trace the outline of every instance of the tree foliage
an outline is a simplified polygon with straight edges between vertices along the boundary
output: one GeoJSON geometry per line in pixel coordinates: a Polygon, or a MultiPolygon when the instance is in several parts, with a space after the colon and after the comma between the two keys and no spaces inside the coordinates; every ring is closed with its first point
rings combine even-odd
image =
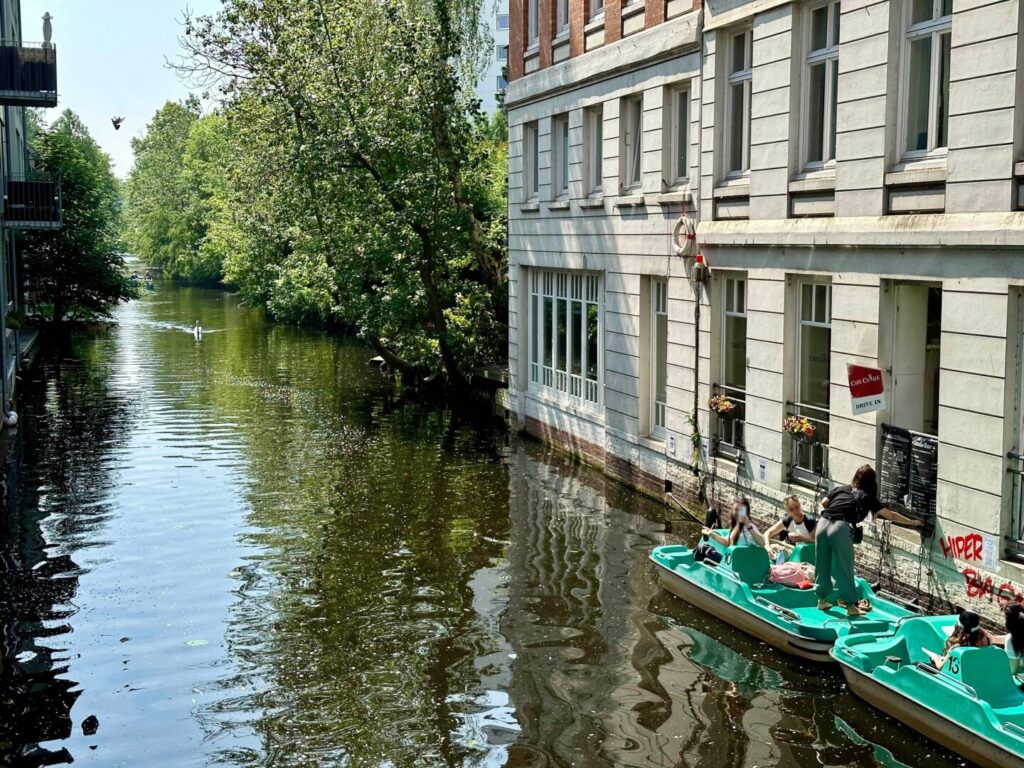
{"type": "Polygon", "coordinates": [[[29,288],[30,310],[43,318],[57,322],[68,320],[87,320],[108,316],[113,306],[134,296],[136,292],[125,273],[123,260],[118,251],[120,200],[119,184],[111,169],[110,158],[102,151],[78,116],[66,109],[49,127],[34,122],[29,133],[37,170],[61,178],[63,205],[63,227],[56,231],[33,231],[26,235],[22,248],[26,282],[29,288]]]}
{"type": "MultiPolygon", "coordinates": [[[[310,0],[225,0],[219,14],[188,20],[184,40],[191,75],[219,88],[223,109],[203,141],[194,135],[207,120],[188,112],[189,138],[149,144],[157,120],[137,148],[137,163],[129,187],[133,240],[170,264],[185,251],[200,264],[203,242],[211,264],[219,257],[226,278],[283,320],[339,322],[355,329],[400,371],[442,371],[459,383],[469,366],[502,358],[505,338],[505,154],[503,121],[482,118],[473,92],[486,42],[480,38],[480,0],[310,0]],[[204,179],[211,161],[190,162],[192,155],[207,152],[227,182],[204,201],[202,237],[177,238],[177,230],[161,217],[174,210],[173,220],[189,220],[188,188],[149,193],[146,165],[177,166],[180,180],[192,171],[204,179]],[[142,204],[147,194],[160,204],[142,204]]],[[[176,115],[188,105],[167,106],[176,115]]]]}

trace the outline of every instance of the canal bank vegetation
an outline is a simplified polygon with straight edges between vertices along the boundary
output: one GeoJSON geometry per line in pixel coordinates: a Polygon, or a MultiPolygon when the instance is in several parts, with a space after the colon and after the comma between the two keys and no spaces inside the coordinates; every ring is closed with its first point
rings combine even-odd
{"type": "Polygon", "coordinates": [[[368,0],[321,0],[298,4],[281,0],[227,0],[219,13],[186,20],[182,72],[219,99],[216,111],[203,115],[196,100],[164,105],[135,145],[135,165],[127,183],[125,230],[130,245],[143,259],[187,279],[220,279],[236,286],[247,300],[264,305],[280,321],[343,326],[363,337],[397,372],[419,377],[441,374],[449,383],[463,383],[470,368],[504,359],[506,344],[506,130],[503,116],[482,116],[474,93],[478,76],[493,51],[480,16],[482,0],[407,0],[386,4],[368,0]]]}
{"type": "Polygon", "coordinates": [[[49,126],[33,113],[29,125],[29,138],[35,170],[61,179],[63,226],[58,229],[28,231],[20,243],[24,273],[26,310],[34,319],[49,323],[88,322],[107,317],[114,306],[135,296],[137,291],[126,275],[119,245],[121,195],[119,182],[113,173],[109,156],[102,151],[79,116],[70,110],[66,110],[49,126]]]}

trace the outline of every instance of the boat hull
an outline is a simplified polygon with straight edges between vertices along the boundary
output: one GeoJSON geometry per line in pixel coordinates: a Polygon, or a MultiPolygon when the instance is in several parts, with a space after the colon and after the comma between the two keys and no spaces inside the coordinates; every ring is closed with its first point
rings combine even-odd
{"type": "Polygon", "coordinates": [[[841,667],[847,682],[854,694],[868,703],[897,720],[913,728],[928,738],[973,762],[986,768],[1024,768],[1024,756],[1016,754],[993,743],[971,731],[919,704],[912,699],[895,691],[856,669],[841,663],[841,667]]]}
{"type": "Polygon", "coordinates": [[[669,592],[736,627],[783,652],[819,663],[830,663],[834,660],[828,655],[833,643],[808,639],[787,631],[771,624],[694,582],[681,577],[678,573],[656,562],[660,583],[669,592]]]}

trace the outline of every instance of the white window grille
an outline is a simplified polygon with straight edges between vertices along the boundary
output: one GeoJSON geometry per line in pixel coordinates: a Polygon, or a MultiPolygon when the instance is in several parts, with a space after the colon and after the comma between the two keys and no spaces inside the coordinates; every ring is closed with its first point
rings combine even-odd
{"type": "Polygon", "coordinates": [[[749,170],[750,138],[750,113],[752,78],[752,31],[748,29],[734,33],[729,40],[725,119],[726,176],[736,176],[746,174],[749,170]]]}
{"type": "Polygon", "coordinates": [[[652,315],[651,319],[652,407],[652,435],[663,436],[665,432],[667,403],[667,366],[668,344],[668,284],[666,279],[653,279],[651,283],[651,305],[652,315]]]}
{"type": "Polygon", "coordinates": [[[949,101],[949,79],[952,15],[952,0],[905,0],[903,21],[905,31],[901,61],[901,117],[902,155],[908,159],[920,158],[945,149],[948,141],[949,101]]]}
{"type": "Polygon", "coordinates": [[[839,0],[831,0],[827,3],[810,8],[807,14],[805,30],[807,52],[804,67],[803,109],[804,115],[804,164],[809,169],[816,169],[832,163],[835,157],[839,41],[841,9],[839,0]]]}

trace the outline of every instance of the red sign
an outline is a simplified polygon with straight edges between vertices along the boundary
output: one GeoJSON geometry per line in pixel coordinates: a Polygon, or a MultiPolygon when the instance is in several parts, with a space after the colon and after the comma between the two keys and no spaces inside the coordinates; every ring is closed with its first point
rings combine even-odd
{"type": "Polygon", "coordinates": [[[852,410],[855,415],[883,410],[885,405],[883,377],[881,369],[857,365],[848,365],[848,378],[852,401],[852,410]]]}

